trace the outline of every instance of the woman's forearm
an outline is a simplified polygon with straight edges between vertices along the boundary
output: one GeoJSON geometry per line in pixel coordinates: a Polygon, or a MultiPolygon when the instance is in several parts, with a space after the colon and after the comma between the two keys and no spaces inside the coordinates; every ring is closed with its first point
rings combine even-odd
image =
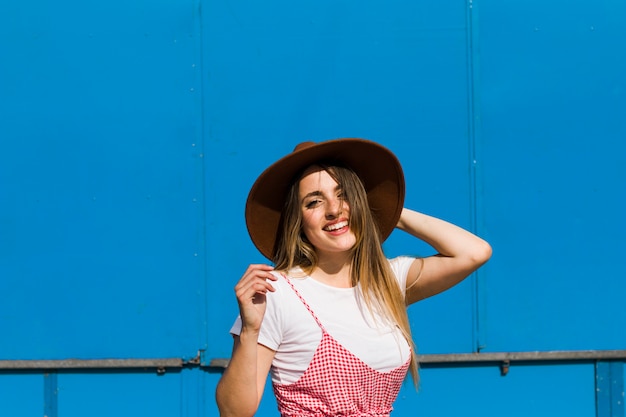
{"type": "Polygon", "coordinates": [[[258,384],[258,335],[244,330],[235,341],[231,359],[218,384],[216,391],[216,399],[221,417],[250,417],[254,415],[258,407],[263,390],[258,384]]]}
{"type": "Polygon", "coordinates": [[[399,221],[397,227],[402,230],[424,241],[433,247],[441,255],[447,257],[466,256],[471,258],[475,258],[477,262],[483,262],[487,260],[491,253],[491,248],[487,242],[475,235],[453,224],[437,218],[405,208],[403,210],[399,221]]]}
{"type": "Polygon", "coordinates": [[[487,261],[491,255],[491,247],[486,241],[463,229],[448,222],[405,208],[396,227],[422,240],[432,246],[439,254],[424,258],[420,262],[416,261],[409,271],[407,278],[407,284],[406,301],[407,305],[447,290],[461,281],[487,261]]]}

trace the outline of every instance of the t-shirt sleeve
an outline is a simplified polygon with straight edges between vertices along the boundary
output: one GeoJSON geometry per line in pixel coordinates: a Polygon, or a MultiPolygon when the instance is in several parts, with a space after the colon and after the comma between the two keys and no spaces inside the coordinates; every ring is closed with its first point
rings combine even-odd
{"type": "Polygon", "coordinates": [[[405,256],[400,256],[389,260],[393,272],[394,272],[399,285],[404,295],[406,288],[406,283],[409,270],[412,264],[417,258],[413,257],[405,256]]]}
{"type": "MultiPolygon", "coordinates": [[[[280,302],[283,292],[281,287],[278,283],[272,283],[276,291],[267,293],[266,298],[266,309],[260,331],[258,342],[259,343],[273,350],[277,350],[282,340],[282,327],[283,321],[281,315],[280,302]]],[[[241,317],[238,315],[229,332],[234,335],[240,335],[242,326],[241,317]]]]}

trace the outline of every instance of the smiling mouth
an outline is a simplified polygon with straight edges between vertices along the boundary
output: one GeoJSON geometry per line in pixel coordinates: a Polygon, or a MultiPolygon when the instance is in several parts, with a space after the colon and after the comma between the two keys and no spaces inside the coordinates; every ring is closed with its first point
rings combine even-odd
{"type": "Polygon", "coordinates": [[[346,221],[342,221],[325,227],[324,226],[323,230],[328,231],[335,231],[337,230],[348,226],[348,222],[346,221]]]}

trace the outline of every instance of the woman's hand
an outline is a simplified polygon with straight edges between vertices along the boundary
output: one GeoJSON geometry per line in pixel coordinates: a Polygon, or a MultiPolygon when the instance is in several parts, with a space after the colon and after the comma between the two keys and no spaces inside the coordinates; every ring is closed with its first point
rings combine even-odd
{"type": "Polygon", "coordinates": [[[270,272],[274,269],[272,266],[264,264],[251,264],[247,269],[243,276],[235,287],[235,291],[239,307],[242,324],[242,332],[247,331],[251,331],[258,334],[266,308],[266,295],[267,291],[276,291],[269,281],[275,281],[278,279],[270,272]]]}

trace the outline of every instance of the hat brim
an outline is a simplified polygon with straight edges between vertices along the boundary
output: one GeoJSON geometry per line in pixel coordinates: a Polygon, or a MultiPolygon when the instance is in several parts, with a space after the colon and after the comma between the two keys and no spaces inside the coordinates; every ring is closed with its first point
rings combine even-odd
{"type": "Polygon", "coordinates": [[[301,149],[297,148],[293,152],[277,161],[261,173],[251,188],[246,202],[245,215],[248,232],[255,246],[266,258],[273,260],[275,244],[282,211],[289,187],[295,175],[316,162],[330,159],[341,162],[356,172],[362,181],[366,191],[370,207],[379,228],[382,242],[392,233],[398,221],[404,204],[405,190],[404,174],[399,160],[389,149],[375,142],[357,138],[341,138],[312,144],[301,149]]]}

